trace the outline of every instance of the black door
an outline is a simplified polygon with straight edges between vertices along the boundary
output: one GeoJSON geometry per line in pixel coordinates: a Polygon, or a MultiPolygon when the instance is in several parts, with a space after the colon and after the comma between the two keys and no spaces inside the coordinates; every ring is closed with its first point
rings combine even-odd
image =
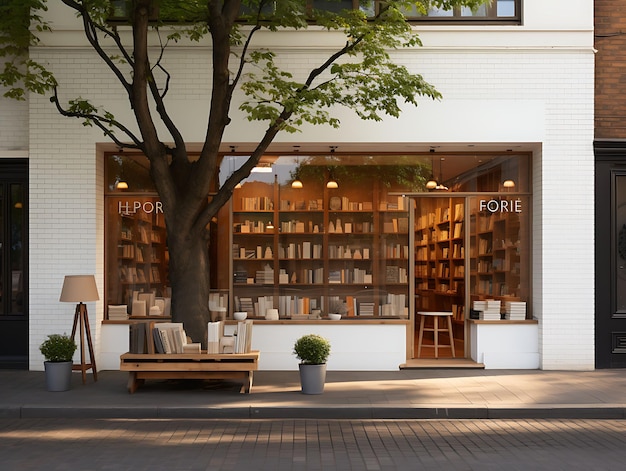
{"type": "Polygon", "coordinates": [[[28,165],[26,159],[0,159],[0,368],[28,369],[28,292],[28,241],[27,228],[28,200],[27,196],[28,182],[28,165]]]}

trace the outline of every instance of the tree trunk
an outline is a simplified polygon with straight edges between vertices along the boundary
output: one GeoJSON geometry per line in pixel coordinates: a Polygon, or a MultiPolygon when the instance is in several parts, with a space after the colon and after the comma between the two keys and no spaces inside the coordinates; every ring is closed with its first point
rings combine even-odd
{"type": "Polygon", "coordinates": [[[210,282],[209,258],[208,245],[204,237],[191,234],[172,234],[177,229],[169,230],[168,244],[170,253],[170,278],[172,290],[172,322],[182,322],[187,335],[195,342],[201,342],[204,350],[207,346],[207,324],[209,320],[209,311],[208,306],[210,282]]]}

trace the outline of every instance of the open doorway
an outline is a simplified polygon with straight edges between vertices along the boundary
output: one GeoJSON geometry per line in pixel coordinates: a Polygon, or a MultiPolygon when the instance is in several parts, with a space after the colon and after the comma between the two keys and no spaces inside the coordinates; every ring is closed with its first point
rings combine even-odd
{"type": "Polygon", "coordinates": [[[466,358],[466,332],[464,319],[466,310],[465,287],[466,262],[465,255],[465,197],[420,197],[415,199],[415,212],[414,216],[415,240],[415,315],[414,358],[466,358]],[[419,314],[420,312],[441,313],[441,316],[419,314]],[[435,328],[439,333],[435,339],[435,328]]]}
{"type": "Polygon", "coordinates": [[[513,323],[532,318],[530,307],[530,196],[517,193],[499,192],[495,193],[432,194],[416,196],[414,200],[414,279],[415,305],[413,325],[413,358],[421,360],[432,359],[478,359],[475,334],[477,325],[492,323],[513,323]]]}

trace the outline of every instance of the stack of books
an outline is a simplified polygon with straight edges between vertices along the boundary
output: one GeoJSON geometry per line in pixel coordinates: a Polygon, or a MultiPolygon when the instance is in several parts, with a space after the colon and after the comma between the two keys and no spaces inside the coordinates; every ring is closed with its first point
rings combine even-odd
{"type": "Polygon", "coordinates": [[[235,307],[237,311],[243,311],[247,312],[249,316],[253,316],[255,314],[253,301],[251,297],[235,297],[235,307]]]}
{"type": "Polygon", "coordinates": [[[108,320],[128,320],[127,306],[125,305],[108,305],[108,320]]]}
{"type": "Polygon", "coordinates": [[[373,316],[374,312],[374,303],[372,302],[359,302],[358,305],[358,315],[361,316],[373,316]]]}
{"type": "Polygon", "coordinates": [[[508,320],[526,320],[526,302],[517,302],[509,301],[505,303],[505,318],[508,320]]]}
{"type": "Polygon", "coordinates": [[[256,275],[256,284],[274,284],[274,270],[268,265],[266,265],[263,270],[257,270],[256,275]]]}
{"type": "Polygon", "coordinates": [[[494,300],[488,300],[484,301],[473,301],[473,308],[475,311],[479,311],[479,320],[501,320],[500,307],[501,309],[501,302],[494,300]]]}

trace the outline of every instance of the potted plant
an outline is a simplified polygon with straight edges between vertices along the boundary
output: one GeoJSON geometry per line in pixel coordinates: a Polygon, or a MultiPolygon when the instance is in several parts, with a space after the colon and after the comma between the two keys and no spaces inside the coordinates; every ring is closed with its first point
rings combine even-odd
{"type": "Polygon", "coordinates": [[[44,365],[46,376],[46,383],[48,391],[65,391],[71,388],[71,378],[74,352],[76,351],[77,346],[74,340],[65,334],[50,334],[46,340],[40,346],[40,350],[45,359],[44,365]]]}
{"type": "Polygon", "coordinates": [[[319,394],[323,393],[326,374],[326,362],[330,354],[331,346],[329,341],[323,337],[316,334],[309,334],[301,337],[295,342],[294,349],[294,353],[300,361],[299,367],[302,393],[307,394],[319,394]]]}

